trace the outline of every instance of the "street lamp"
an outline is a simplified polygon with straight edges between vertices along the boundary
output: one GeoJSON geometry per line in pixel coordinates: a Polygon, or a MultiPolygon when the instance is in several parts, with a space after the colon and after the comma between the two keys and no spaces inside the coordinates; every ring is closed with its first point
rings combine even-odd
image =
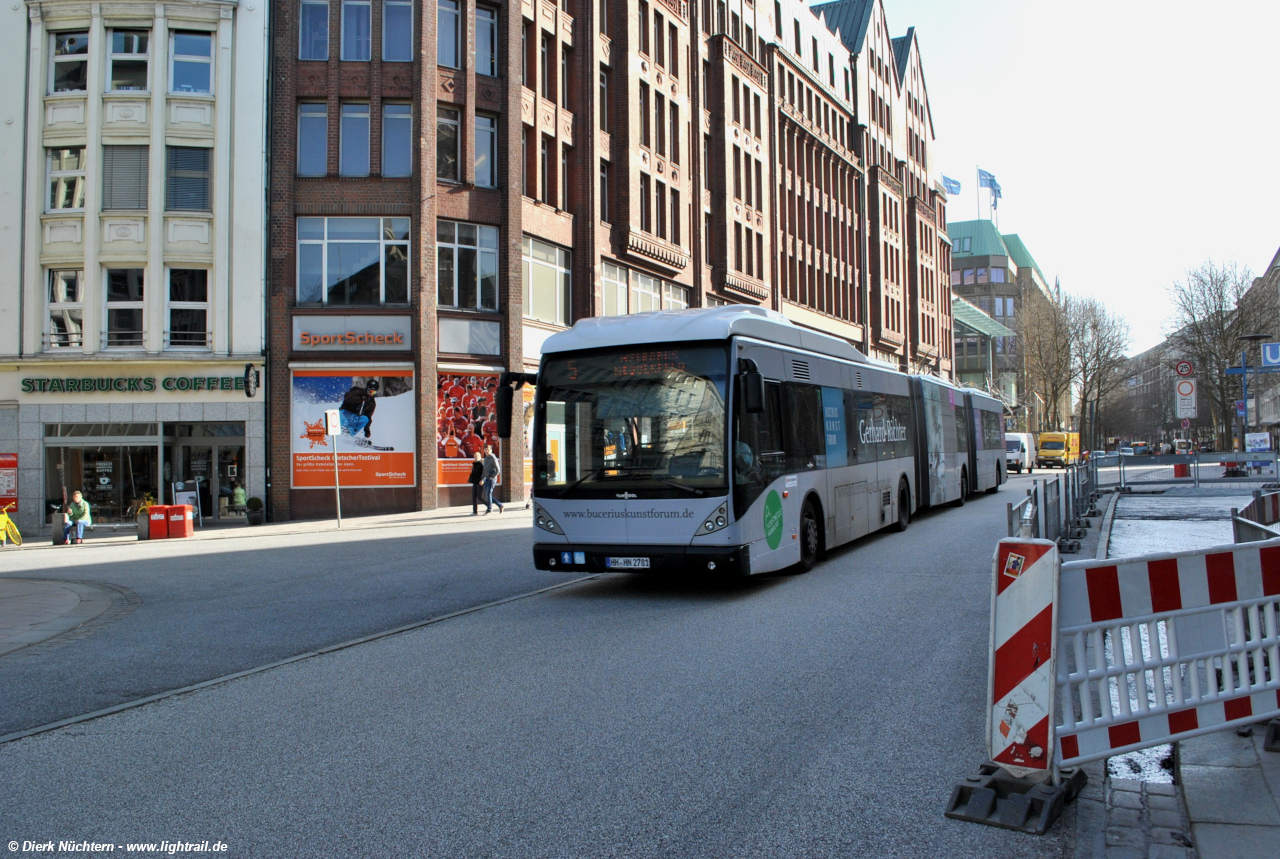
{"type": "MultiPolygon", "coordinates": [[[[1245,440],[1248,430],[1248,410],[1247,377],[1248,368],[1247,361],[1247,346],[1242,352],[1242,397],[1244,405],[1244,421],[1240,437],[1240,450],[1244,451],[1246,447],[1245,440]]],[[[1274,335],[1270,333],[1257,333],[1237,336],[1237,340],[1249,342],[1259,342],[1274,339],[1274,335]]]]}

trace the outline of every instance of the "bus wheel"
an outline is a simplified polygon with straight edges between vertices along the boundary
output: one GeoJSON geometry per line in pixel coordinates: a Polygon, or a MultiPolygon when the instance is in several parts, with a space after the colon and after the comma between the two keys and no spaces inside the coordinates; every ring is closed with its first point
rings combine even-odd
{"type": "Polygon", "coordinates": [[[898,495],[898,514],[897,519],[893,526],[894,530],[898,532],[902,532],[906,531],[911,521],[910,496],[906,483],[904,481],[900,483],[898,495]]]}
{"type": "Polygon", "coordinates": [[[801,572],[809,572],[816,564],[820,550],[820,529],[817,516],[811,503],[806,501],[802,509],[799,533],[801,556],[799,567],[801,572]]]}
{"type": "Polygon", "coordinates": [[[996,484],[986,490],[989,495],[997,492],[1001,484],[1007,482],[1007,475],[1002,471],[998,464],[997,469],[996,484]]]}
{"type": "Polygon", "coordinates": [[[960,492],[959,497],[952,502],[952,506],[959,507],[964,506],[969,492],[969,486],[967,470],[962,468],[960,478],[960,492]]]}

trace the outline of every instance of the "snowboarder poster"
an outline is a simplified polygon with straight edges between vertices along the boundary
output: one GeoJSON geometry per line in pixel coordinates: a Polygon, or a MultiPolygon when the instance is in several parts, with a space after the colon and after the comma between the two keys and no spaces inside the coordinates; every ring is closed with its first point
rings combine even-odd
{"type": "Polygon", "coordinates": [[[414,486],[416,482],[415,455],[415,397],[413,371],[380,369],[371,372],[352,369],[294,370],[292,378],[292,487],[297,488],[333,488],[333,446],[336,442],[342,488],[370,488],[414,486]],[[325,435],[324,412],[329,409],[338,409],[342,433],[332,437],[325,435]]]}

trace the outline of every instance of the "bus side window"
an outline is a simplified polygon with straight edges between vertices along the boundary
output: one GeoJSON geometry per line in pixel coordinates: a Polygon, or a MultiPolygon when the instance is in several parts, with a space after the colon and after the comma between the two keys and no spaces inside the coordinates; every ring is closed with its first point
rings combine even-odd
{"type": "Polygon", "coordinates": [[[757,414],[745,413],[745,399],[742,395],[741,379],[739,375],[735,427],[733,466],[733,480],[735,515],[742,516],[768,484],[785,471],[785,448],[781,426],[782,412],[781,407],[782,399],[780,385],[775,382],[765,382],[765,410],[757,414]]]}
{"type": "Polygon", "coordinates": [[[825,439],[823,431],[821,388],[809,385],[791,385],[786,390],[786,443],[787,457],[790,470],[803,470],[825,467],[825,439]]]}

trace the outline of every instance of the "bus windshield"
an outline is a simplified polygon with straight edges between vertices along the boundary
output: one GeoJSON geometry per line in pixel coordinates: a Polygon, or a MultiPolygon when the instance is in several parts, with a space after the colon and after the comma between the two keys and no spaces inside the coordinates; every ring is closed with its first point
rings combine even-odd
{"type": "Polygon", "coordinates": [[[673,498],[727,493],[726,432],[727,349],[725,345],[692,346],[672,345],[631,347],[546,357],[539,377],[534,433],[534,494],[539,496],[573,498],[673,498]]]}

